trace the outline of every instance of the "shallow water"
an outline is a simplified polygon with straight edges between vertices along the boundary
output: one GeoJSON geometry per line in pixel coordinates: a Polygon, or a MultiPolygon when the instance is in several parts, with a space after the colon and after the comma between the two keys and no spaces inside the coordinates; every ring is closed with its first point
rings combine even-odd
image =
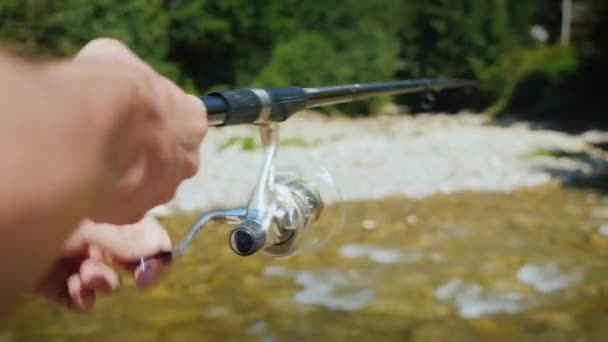
{"type": "MultiPolygon", "coordinates": [[[[608,198],[593,192],[546,186],[507,194],[485,193],[465,193],[437,196],[422,200],[394,199],[347,204],[347,230],[321,251],[287,259],[274,259],[260,254],[238,258],[227,246],[227,227],[212,227],[197,237],[195,243],[156,287],[137,294],[127,276],[123,277],[124,286],[117,295],[99,299],[95,311],[88,315],[77,315],[36,300],[26,302],[0,324],[0,341],[44,340],[49,341],[143,341],[236,340],[267,341],[300,340],[343,340],[347,339],[420,341],[439,340],[464,340],[608,341],[608,198]]],[[[193,217],[183,214],[164,221],[176,240],[193,217]]]]}

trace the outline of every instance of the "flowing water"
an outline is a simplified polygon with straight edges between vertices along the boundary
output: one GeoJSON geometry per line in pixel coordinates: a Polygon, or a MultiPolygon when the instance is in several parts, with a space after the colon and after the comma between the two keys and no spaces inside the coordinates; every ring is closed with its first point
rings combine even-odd
{"type": "MultiPolygon", "coordinates": [[[[227,227],[212,226],[200,235],[188,251],[161,280],[158,286],[138,294],[127,276],[123,274],[123,288],[114,296],[100,298],[94,311],[87,315],[75,314],[37,300],[28,300],[0,323],[0,341],[42,340],[47,341],[242,341],[332,340],[467,341],[473,340],[608,341],[608,198],[597,192],[545,186],[505,194],[491,193],[464,193],[435,196],[423,200],[393,199],[347,204],[346,230],[321,251],[286,259],[274,259],[261,254],[238,258],[227,246],[227,227]]],[[[176,241],[192,220],[192,215],[178,214],[164,221],[176,241]]],[[[324,215],[332,215],[332,207],[324,215]]]]}

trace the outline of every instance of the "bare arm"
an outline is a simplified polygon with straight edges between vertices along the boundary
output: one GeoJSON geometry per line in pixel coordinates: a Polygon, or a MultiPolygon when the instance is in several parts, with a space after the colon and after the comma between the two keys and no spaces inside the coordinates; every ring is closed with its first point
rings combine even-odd
{"type": "Polygon", "coordinates": [[[73,77],[60,77],[67,65],[33,65],[4,56],[0,57],[0,104],[2,108],[0,130],[1,173],[0,178],[0,273],[5,281],[1,284],[0,302],[5,303],[25,287],[31,287],[36,277],[49,267],[53,256],[58,253],[61,243],[87,212],[93,208],[105,189],[104,183],[111,181],[104,172],[108,165],[107,154],[111,135],[107,128],[115,118],[110,108],[115,91],[110,84],[93,80],[99,87],[99,92],[77,92],[78,87],[87,87],[86,80],[73,77]],[[107,112],[107,117],[102,117],[95,112],[107,112]],[[103,96],[110,100],[104,104],[103,96]]]}
{"type": "Polygon", "coordinates": [[[0,304],[14,303],[15,295],[30,290],[59,254],[64,241],[81,220],[89,216],[101,221],[116,223],[134,222],[153,206],[168,200],[181,180],[192,175],[198,166],[198,146],[206,131],[205,110],[171,83],[154,72],[118,43],[105,40],[86,48],[82,59],[43,65],[30,64],[4,55],[0,55],[0,211],[0,273],[3,280],[0,284],[0,304]]]}

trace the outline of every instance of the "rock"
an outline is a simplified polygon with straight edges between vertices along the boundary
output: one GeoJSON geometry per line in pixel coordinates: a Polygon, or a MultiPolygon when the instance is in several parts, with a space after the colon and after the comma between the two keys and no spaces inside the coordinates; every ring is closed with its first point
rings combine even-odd
{"type": "Polygon", "coordinates": [[[458,315],[463,318],[476,318],[491,314],[500,313],[515,313],[521,311],[525,308],[525,299],[523,294],[519,292],[500,290],[495,288],[491,289],[485,289],[482,285],[477,283],[464,281],[457,278],[453,278],[435,289],[435,295],[438,300],[443,301],[453,301],[456,305],[458,315]]]}
{"type": "Polygon", "coordinates": [[[598,229],[598,233],[603,236],[608,236],[608,224],[602,224],[598,229]]]}
{"type": "Polygon", "coordinates": [[[368,230],[375,229],[376,227],[376,221],[372,219],[364,219],[361,224],[363,228],[368,230]]]}
{"type": "MultiPolygon", "coordinates": [[[[401,251],[397,249],[375,247],[361,244],[349,244],[340,248],[339,252],[342,257],[349,258],[356,258],[365,257],[374,262],[381,264],[391,264],[399,262],[403,259],[403,255],[401,251]]],[[[410,257],[414,257],[414,261],[420,259],[419,255],[408,256],[410,257]]]]}
{"type": "Polygon", "coordinates": [[[267,327],[267,323],[265,321],[261,320],[256,322],[250,326],[245,330],[245,333],[249,335],[259,335],[265,332],[267,327]]]}
{"type": "Polygon", "coordinates": [[[517,271],[517,279],[522,282],[533,286],[537,291],[545,293],[556,291],[570,286],[580,280],[582,276],[582,271],[579,269],[569,270],[571,271],[563,270],[556,262],[550,262],[543,264],[525,264],[517,271]]]}

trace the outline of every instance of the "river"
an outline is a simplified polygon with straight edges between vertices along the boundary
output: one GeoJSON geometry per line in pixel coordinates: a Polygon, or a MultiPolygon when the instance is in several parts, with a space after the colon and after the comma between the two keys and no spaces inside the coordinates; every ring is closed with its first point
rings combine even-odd
{"type": "MultiPolygon", "coordinates": [[[[398,198],[346,203],[346,228],[319,251],[285,259],[276,259],[259,253],[249,257],[236,257],[227,245],[227,227],[214,226],[198,236],[194,244],[153,289],[137,292],[127,274],[122,275],[123,286],[116,295],[100,298],[94,311],[86,315],[71,313],[47,303],[31,298],[0,323],[0,341],[200,341],[375,340],[421,341],[519,340],[542,341],[604,341],[608,339],[608,214],[608,197],[596,191],[545,185],[505,193],[485,192],[461,192],[418,199],[398,198]]],[[[162,220],[176,240],[193,218],[192,214],[176,213],[162,220]]],[[[325,215],[335,215],[335,208],[329,207],[325,215]]]]}

